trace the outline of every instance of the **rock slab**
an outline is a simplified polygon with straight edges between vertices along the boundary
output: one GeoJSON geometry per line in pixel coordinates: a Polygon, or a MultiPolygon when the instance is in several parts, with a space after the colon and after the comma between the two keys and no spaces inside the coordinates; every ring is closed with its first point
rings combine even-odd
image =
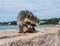
{"type": "MultiPolygon", "coordinates": [[[[0,46],[60,46],[59,43],[58,35],[57,32],[53,32],[49,33],[44,31],[41,29],[36,29],[39,31],[35,33],[16,33],[19,31],[13,31],[13,33],[11,33],[11,35],[8,33],[10,35],[2,35],[0,38],[0,46]],[[12,35],[13,34],[15,33],[15,35],[12,35]],[[9,36],[9,37],[8,38],[8,36],[9,36]],[[1,37],[2,37],[2,38],[1,39],[1,37]]],[[[50,28],[50,30],[51,30],[51,29],[50,28]]]]}

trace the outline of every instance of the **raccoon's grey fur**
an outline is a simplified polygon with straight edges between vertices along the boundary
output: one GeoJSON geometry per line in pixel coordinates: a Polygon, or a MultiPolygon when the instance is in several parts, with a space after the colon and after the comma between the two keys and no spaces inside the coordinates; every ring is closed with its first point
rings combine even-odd
{"type": "MultiPolygon", "coordinates": [[[[19,28],[19,32],[23,32],[23,28],[26,27],[28,26],[26,25],[35,24],[39,22],[39,21],[37,17],[31,12],[27,10],[22,10],[19,14],[17,18],[17,24],[19,28]],[[27,24],[27,22],[28,22],[28,23],[27,24]]],[[[33,27],[34,27],[34,26],[33,25],[33,27]]]]}

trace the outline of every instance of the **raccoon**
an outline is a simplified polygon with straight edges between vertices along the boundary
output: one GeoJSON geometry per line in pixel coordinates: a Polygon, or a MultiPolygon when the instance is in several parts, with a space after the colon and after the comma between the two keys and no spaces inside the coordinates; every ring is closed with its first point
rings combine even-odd
{"type": "MultiPolygon", "coordinates": [[[[24,27],[28,28],[28,25],[34,24],[37,25],[35,24],[39,22],[39,21],[37,17],[31,12],[27,10],[22,10],[18,15],[17,20],[17,24],[19,28],[19,33],[22,32],[23,32],[24,27]]],[[[32,26],[33,28],[35,27],[33,26],[32,26]]]]}

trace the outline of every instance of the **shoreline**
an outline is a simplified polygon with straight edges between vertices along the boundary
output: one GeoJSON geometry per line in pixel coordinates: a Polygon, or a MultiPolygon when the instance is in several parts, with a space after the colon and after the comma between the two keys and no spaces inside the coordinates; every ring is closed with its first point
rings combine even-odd
{"type": "MultiPolygon", "coordinates": [[[[18,30],[18,26],[16,25],[3,25],[1,26],[0,27],[0,31],[11,30],[18,30]]],[[[47,28],[56,27],[56,25],[39,25],[34,28],[47,28]]]]}

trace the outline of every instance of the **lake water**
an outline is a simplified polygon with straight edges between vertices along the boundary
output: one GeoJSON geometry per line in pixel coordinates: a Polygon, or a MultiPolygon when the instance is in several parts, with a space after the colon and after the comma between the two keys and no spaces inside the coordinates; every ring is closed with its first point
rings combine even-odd
{"type": "MultiPolygon", "coordinates": [[[[16,25],[9,25],[1,26],[0,24],[0,30],[4,30],[13,29],[18,29],[18,26],[16,25]]],[[[54,27],[56,25],[40,25],[35,27],[39,28],[43,28],[54,27]]]]}

